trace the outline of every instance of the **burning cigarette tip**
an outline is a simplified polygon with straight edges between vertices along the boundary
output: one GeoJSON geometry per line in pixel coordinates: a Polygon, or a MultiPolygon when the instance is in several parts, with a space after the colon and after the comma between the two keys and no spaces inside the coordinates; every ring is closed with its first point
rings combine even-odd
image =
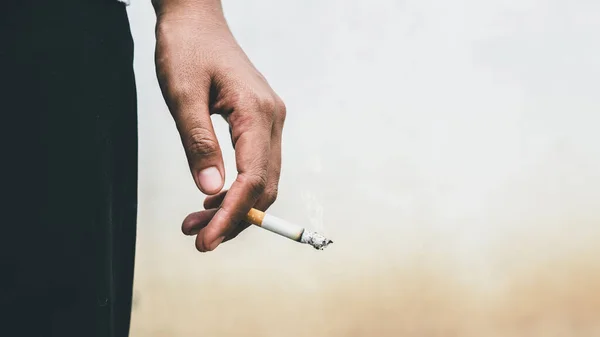
{"type": "Polygon", "coordinates": [[[319,250],[323,250],[329,245],[333,243],[333,241],[324,237],[324,236],[318,233],[305,230],[302,235],[301,240],[302,243],[304,243],[308,244],[312,246],[316,249],[319,250]]]}

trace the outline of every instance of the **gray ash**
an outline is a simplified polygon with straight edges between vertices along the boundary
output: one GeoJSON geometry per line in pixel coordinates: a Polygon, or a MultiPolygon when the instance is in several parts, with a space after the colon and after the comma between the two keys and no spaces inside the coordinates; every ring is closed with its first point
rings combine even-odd
{"type": "Polygon", "coordinates": [[[302,243],[310,244],[312,246],[316,249],[318,250],[322,250],[332,243],[333,243],[333,241],[324,237],[324,236],[315,232],[313,232],[305,230],[302,235],[301,240],[302,243]]]}

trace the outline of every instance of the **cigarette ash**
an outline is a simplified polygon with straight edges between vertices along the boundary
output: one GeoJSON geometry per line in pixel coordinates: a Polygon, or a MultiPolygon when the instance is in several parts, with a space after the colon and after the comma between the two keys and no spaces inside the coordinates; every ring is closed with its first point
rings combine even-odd
{"type": "Polygon", "coordinates": [[[332,243],[333,243],[333,241],[326,238],[322,235],[315,232],[313,232],[305,230],[302,235],[301,240],[302,243],[310,244],[312,246],[316,249],[318,250],[322,250],[332,243]]]}

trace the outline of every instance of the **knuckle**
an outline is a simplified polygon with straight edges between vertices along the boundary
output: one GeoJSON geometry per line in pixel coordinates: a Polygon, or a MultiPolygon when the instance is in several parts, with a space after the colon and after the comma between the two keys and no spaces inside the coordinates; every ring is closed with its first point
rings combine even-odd
{"type": "Polygon", "coordinates": [[[260,110],[270,116],[273,116],[275,113],[277,104],[276,103],[275,99],[269,96],[265,97],[259,98],[259,104],[260,110]]]}
{"type": "Polygon", "coordinates": [[[251,110],[265,114],[271,117],[275,112],[277,110],[278,104],[276,99],[270,95],[254,91],[248,91],[244,93],[239,93],[234,96],[234,100],[236,105],[240,107],[244,107],[248,110],[251,110]]]}
{"type": "Polygon", "coordinates": [[[183,79],[181,79],[177,81],[173,81],[171,85],[170,86],[170,90],[173,96],[177,98],[186,98],[192,95],[192,93],[194,90],[194,85],[191,81],[183,79]]]}
{"type": "Polygon", "coordinates": [[[277,200],[278,194],[278,188],[275,186],[271,188],[266,192],[266,202],[269,204],[267,205],[271,205],[277,200]]]}
{"type": "Polygon", "coordinates": [[[178,69],[177,70],[170,68],[172,69],[160,69],[157,74],[161,90],[166,100],[169,107],[178,109],[186,107],[189,108],[205,102],[205,100],[200,98],[203,97],[203,93],[208,92],[208,86],[210,82],[210,78],[205,75],[189,75],[186,70],[178,69]]]}
{"type": "Polygon", "coordinates": [[[182,76],[176,80],[170,80],[167,86],[169,94],[168,96],[177,101],[181,104],[185,104],[192,100],[195,97],[197,97],[198,89],[198,84],[191,80],[185,78],[182,76]]]}
{"type": "Polygon", "coordinates": [[[235,112],[229,116],[229,121],[233,127],[232,134],[232,139],[235,144],[241,135],[246,132],[258,128],[268,128],[273,122],[281,117],[278,113],[277,104],[275,99],[270,97],[264,98],[255,94],[238,94],[236,97],[236,108],[237,112],[235,112]]]}
{"type": "Polygon", "coordinates": [[[252,174],[250,175],[242,175],[237,179],[241,179],[241,182],[247,186],[253,198],[258,199],[264,192],[267,185],[267,180],[265,175],[259,174],[252,174]]]}
{"type": "Polygon", "coordinates": [[[276,117],[277,117],[279,121],[283,122],[286,118],[287,114],[287,108],[285,104],[281,99],[277,99],[277,106],[276,110],[277,114],[276,117]]]}
{"type": "Polygon", "coordinates": [[[214,135],[208,129],[197,127],[190,130],[189,135],[187,142],[187,150],[189,154],[193,156],[204,157],[213,155],[219,153],[219,147],[217,142],[214,138],[214,135]]]}

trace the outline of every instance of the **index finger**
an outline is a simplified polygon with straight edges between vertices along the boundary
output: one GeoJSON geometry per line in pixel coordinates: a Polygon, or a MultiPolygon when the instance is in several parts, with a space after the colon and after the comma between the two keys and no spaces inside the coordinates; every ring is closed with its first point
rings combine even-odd
{"type": "Polygon", "coordinates": [[[270,150],[270,134],[271,126],[267,127],[256,127],[240,134],[235,141],[235,152],[238,174],[236,179],[227,193],[220,208],[207,226],[200,231],[196,239],[196,246],[199,251],[204,252],[214,250],[237,225],[241,222],[263,193],[267,182],[268,161],[270,150]]]}

